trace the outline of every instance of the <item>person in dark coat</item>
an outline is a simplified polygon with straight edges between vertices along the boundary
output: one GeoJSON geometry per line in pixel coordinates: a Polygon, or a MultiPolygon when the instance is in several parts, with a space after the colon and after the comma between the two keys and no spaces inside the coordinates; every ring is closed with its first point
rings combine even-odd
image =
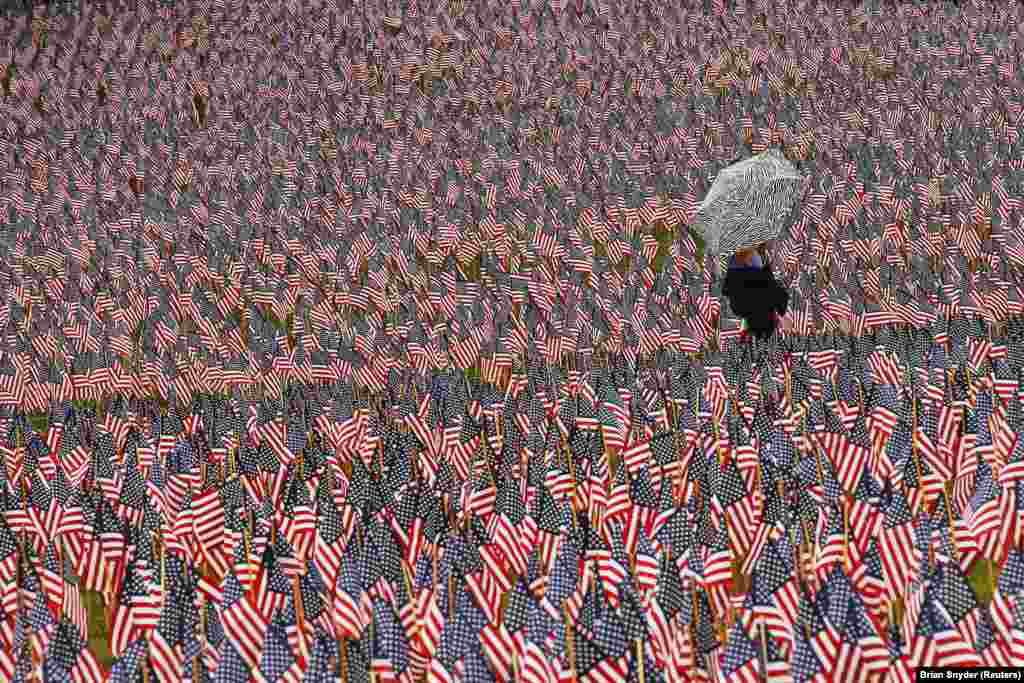
{"type": "Polygon", "coordinates": [[[755,250],[742,250],[732,257],[723,287],[723,293],[728,299],[733,312],[744,321],[746,332],[762,339],[769,337],[775,330],[788,308],[789,292],[776,281],[770,265],[755,250]]]}

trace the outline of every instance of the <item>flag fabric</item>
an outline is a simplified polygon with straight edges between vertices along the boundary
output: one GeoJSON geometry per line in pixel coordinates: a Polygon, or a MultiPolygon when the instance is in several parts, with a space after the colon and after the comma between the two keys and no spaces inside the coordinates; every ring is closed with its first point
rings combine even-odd
{"type": "MultiPolygon", "coordinates": [[[[858,680],[863,676],[907,680],[916,666],[1024,663],[1019,546],[1024,538],[1024,355],[1019,108],[1019,39],[996,31],[1021,23],[1010,9],[933,14],[904,2],[893,21],[924,27],[950,48],[896,37],[895,53],[856,57],[833,13],[809,7],[792,56],[777,34],[750,52],[706,60],[735,29],[681,5],[647,22],[605,2],[549,5],[560,28],[547,32],[547,3],[519,7],[507,26],[484,4],[448,3],[463,20],[425,26],[415,2],[398,14],[361,17],[342,8],[284,3],[254,9],[217,2],[182,25],[161,2],[106,18],[90,3],[72,24],[56,10],[5,18],[5,35],[32,35],[2,68],[1,158],[0,453],[0,680],[288,680],[503,681],[646,680],[858,680]],[[721,289],[703,263],[765,239],[794,304],[774,336],[744,346],[721,312],[721,289]],[[760,183],[751,203],[719,188],[749,159],[774,158],[790,180],[760,183]],[[89,648],[90,625],[109,623],[106,663],[89,648]],[[932,74],[965,85],[966,98],[944,97],[932,74]],[[209,40],[225,24],[242,28],[235,41],[209,40]],[[466,26],[497,26],[494,41],[466,26]]],[[[757,26],[792,8],[769,2],[733,8],[757,26]]]]}

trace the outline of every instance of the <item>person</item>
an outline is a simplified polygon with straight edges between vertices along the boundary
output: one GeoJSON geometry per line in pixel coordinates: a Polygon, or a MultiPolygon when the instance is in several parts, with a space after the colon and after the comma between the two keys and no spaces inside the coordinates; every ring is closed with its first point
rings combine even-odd
{"type": "Polygon", "coordinates": [[[743,320],[745,332],[763,339],[768,337],[774,332],[788,308],[789,292],[776,281],[770,265],[764,257],[765,253],[763,244],[758,250],[750,249],[740,250],[731,258],[723,288],[723,293],[728,299],[733,312],[743,320]]]}
{"type": "Polygon", "coordinates": [[[759,270],[763,268],[763,260],[760,254],[760,250],[756,251],[752,249],[739,250],[731,259],[729,264],[730,268],[743,268],[759,270]]]}

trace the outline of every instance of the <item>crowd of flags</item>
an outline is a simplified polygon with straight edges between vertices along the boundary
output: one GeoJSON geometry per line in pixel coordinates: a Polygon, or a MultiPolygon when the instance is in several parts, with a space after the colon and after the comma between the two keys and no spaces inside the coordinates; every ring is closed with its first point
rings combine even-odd
{"type": "Polygon", "coordinates": [[[104,18],[94,2],[68,15],[0,16],[0,288],[0,680],[506,682],[909,680],[916,665],[1024,665],[1022,522],[1024,360],[1022,79],[1018,3],[869,3],[845,16],[826,3],[714,2],[695,12],[678,3],[532,3],[246,4],[216,0],[199,10],[150,6],[104,18]],[[779,143],[812,181],[771,256],[792,297],[779,334],[747,345],[686,229],[718,168],[779,143]],[[87,644],[97,619],[106,623],[110,669],[87,644]],[[103,614],[86,610],[89,593],[103,597],[103,614]]]}
{"type": "Polygon", "coordinates": [[[636,366],[621,355],[580,369],[552,366],[536,355],[493,383],[449,369],[424,381],[391,369],[382,393],[343,381],[310,383],[288,378],[283,392],[196,392],[188,406],[119,393],[86,408],[69,401],[53,404],[44,431],[36,432],[19,408],[4,411],[0,478],[0,675],[4,680],[417,681],[471,681],[912,680],[916,666],[1020,666],[1024,659],[1024,504],[1024,390],[1021,353],[1024,324],[1015,319],[1003,344],[982,327],[957,318],[939,337],[888,326],[859,338],[801,340],[703,355],[669,353],[636,366]],[[113,667],[103,671],[86,640],[90,618],[107,620],[113,667]],[[104,614],[86,615],[82,591],[102,594],[104,614]]]}

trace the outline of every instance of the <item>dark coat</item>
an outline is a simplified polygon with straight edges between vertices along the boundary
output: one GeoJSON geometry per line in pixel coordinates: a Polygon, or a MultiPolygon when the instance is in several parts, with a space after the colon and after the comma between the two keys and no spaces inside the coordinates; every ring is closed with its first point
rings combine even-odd
{"type": "Polygon", "coordinates": [[[750,333],[761,338],[768,338],[776,329],[775,313],[783,317],[788,309],[789,292],[775,280],[769,263],[761,270],[731,269],[727,273],[723,288],[723,294],[728,298],[731,308],[737,316],[745,320],[750,333]]]}

